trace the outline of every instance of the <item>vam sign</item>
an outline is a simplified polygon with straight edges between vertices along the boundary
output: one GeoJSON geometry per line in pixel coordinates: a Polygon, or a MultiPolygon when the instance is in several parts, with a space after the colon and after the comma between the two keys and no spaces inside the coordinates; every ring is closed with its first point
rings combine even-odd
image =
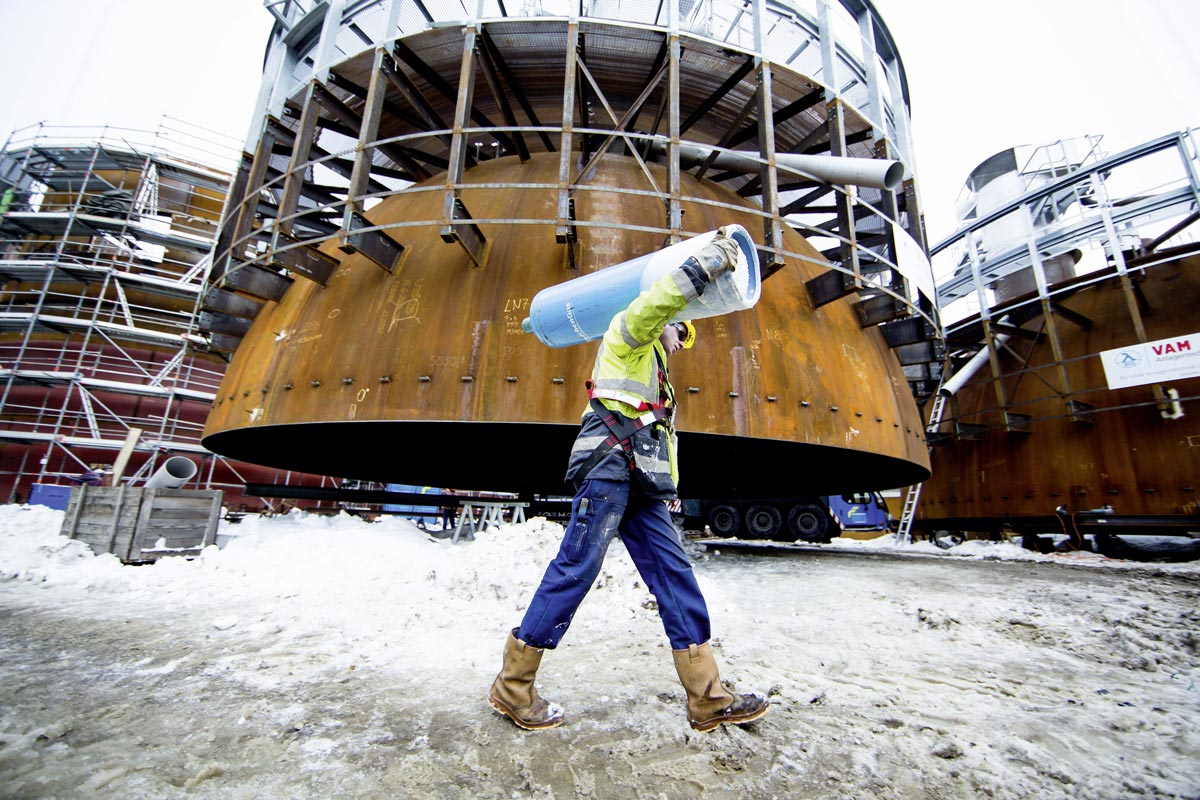
{"type": "Polygon", "coordinates": [[[1200,376],[1200,332],[1141,344],[1136,344],[1100,353],[1109,388],[1114,389],[1172,381],[1200,376]]]}

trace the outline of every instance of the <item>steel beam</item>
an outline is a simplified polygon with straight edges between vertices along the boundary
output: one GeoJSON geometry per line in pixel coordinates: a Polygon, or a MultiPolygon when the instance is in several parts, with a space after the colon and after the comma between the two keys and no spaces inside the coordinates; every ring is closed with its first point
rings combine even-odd
{"type": "Polygon", "coordinates": [[[325,287],[329,277],[340,264],[339,260],[322,252],[315,247],[281,235],[279,239],[290,244],[276,249],[270,254],[271,266],[288,270],[325,287]]]}
{"type": "Polygon", "coordinates": [[[316,82],[311,81],[305,91],[304,101],[298,127],[293,140],[292,149],[277,213],[276,235],[291,235],[296,210],[310,159],[310,150],[315,138],[320,111],[320,103],[316,95],[316,82]]]}
{"type": "Polygon", "coordinates": [[[477,34],[474,26],[468,26],[465,30],[451,147],[450,164],[446,179],[441,232],[441,238],[448,243],[458,243],[464,250],[476,268],[481,267],[484,261],[486,240],[481,230],[471,221],[471,217],[460,197],[460,189],[465,169],[468,145],[465,134],[472,113],[476,73],[475,65],[477,34]]]}
{"type": "MultiPolygon", "coordinates": [[[[532,125],[536,127],[543,127],[533,107],[519,83],[515,74],[509,66],[485,27],[480,34],[482,43],[492,61],[498,70],[532,125]]],[[[537,135],[542,141],[545,148],[550,152],[554,152],[554,144],[549,134],[544,131],[539,131],[537,135]]]]}
{"type": "Polygon", "coordinates": [[[377,139],[382,110],[386,94],[386,77],[383,70],[383,63],[388,57],[385,49],[377,48],[373,55],[372,68],[367,97],[364,104],[362,123],[356,149],[353,169],[347,190],[347,202],[343,222],[343,229],[350,230],[354,216],[363,210],[362,196],[366,194],[373,163],[374,143],[377,139]]]}
{"type": "Polygon", "coordinates": [[[339,249],[347,253],[360,253],[389,273],[393,272],[406,250],[403,244],[399,243],[383,230],[362,230],[371,227],[373,223],[360,214],[349,214],[345,222],[344,232],[339,241],[339,249]]]}

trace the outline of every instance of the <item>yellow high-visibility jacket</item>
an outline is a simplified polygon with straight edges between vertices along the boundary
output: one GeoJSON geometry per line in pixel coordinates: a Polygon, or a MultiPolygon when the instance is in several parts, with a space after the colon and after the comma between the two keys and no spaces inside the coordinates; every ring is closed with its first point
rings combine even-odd
{"type": "MultiPolygon", "coordinates": [[[[598,350],[589,386],[589,394],[613,412],[635,419],[664,406],[673,413],[675,396],[667,374],[666,355],[658,338],[670,320],[700,293],[696,284],[682,269],[677,268],[666,274],[635,298],[625,310],[614,316],[598,350]]],[[[634,480],[642,493],[656,499],[675,499],[678,480],[675,432],[671,414],[635,432],[631,440],[635,467],[641,475],[633,476],[628,456],[620,445],[610,448],[605,443],[611,431],[589,404],[582,416],[581,427],[568,463],[567,480],[577,485],[587,478],[601,478],[611,480],[634,480]],[[584,475],[579,474],[599,446],[607,449],[606,454],[584,475]]]]}

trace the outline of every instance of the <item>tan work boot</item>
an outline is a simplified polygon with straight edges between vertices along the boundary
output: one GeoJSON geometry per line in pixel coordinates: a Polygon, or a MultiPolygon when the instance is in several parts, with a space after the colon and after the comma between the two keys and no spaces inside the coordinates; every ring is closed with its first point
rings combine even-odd
{"type": "Polygon", "coordinates": [[[503,665],[490,690],[488,699],[493,708],[508,717],[518,726],[527,730],[537,730],[555,727],[563,723],[564,713],[562,708],[539,697],[533,684],[544,650],[530,646],[516,637],[517,629],[513,629],[506,641],[503,657],[503,665]]]}
{"type": "Polygon", "coordinates": [[[725,723],[743,723],[758,719],[768,711],[769,703],[765,696],[757,693],[745,694],[731,693],[721,683],[716,662],[712,654],[710,642],[699,645],[691,644],[688,649],[672,651],[677,672],[687,694],[687,706],[689,722],[694,729],[704,732],[710,731],[725,723]]]}

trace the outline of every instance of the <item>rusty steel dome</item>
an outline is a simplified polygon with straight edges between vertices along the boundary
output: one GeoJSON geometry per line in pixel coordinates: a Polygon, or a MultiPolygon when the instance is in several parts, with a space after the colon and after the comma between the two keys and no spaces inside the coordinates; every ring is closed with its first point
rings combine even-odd
{"type": "Polygon", "coordinates": [[[907,139],[904,75],[885,28],[868,3],[844,3],[801,25],[791,3],[706,4],[713,13],[700,20],[679,0],[640,20],[604,15],[608,4],[526,4],[522,16],[482,2],[473,16],[408,20],[406,3],[333,4],[316,19],[281,17],[269,49],[260,134],[251,141],[222,228],[204,323],[211,349],[232,355],[202,440],[212,451],[273,466],[360,480],[548,493],[561,492],[565,460],[583,408],[595,345],[550,349],[520,329],[533,295],[547,286],[628,260],[725,224],[740,223],[754,236],[765,278],[761,302],[752,310],[699,321],[699,343],[670,366],[680,400],[681,488],[686,496],[822,494],[904,486],[928,476],[928,455],[916,399],[931,394],[940,366],[907,139]],[[905,184],[845,186],[817,168],[797,170],[778,157],[788,153],[899,161],[905,184]],[[847,52],[826,15],[835,12],[867,34],[847,52]]]}

